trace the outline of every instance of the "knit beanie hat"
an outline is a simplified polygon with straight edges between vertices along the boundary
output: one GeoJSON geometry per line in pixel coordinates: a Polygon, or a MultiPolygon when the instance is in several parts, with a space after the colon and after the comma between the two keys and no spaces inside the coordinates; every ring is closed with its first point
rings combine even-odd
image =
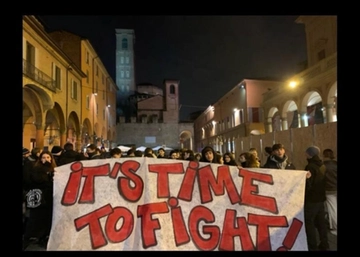
{"type": "Polygon", "coordinates": [[[31,153],[30,152],[28,149],[23,147],[23,155],[31,153]]]}
{"type": "Polygon", "coordinates": [[[59,146],[53,146],[52,150],[51,148],[51,153],[54,155],[60,155],[62,150],[64,150],[59,146]]]}
{"type": "Polygon", "coordinates": [[[320,151],[319,147],[315,146],[310,146],[312,147],[308,147],[305,152],[310,156],[312,157],[316,155],[319,155],[320,151]]]}

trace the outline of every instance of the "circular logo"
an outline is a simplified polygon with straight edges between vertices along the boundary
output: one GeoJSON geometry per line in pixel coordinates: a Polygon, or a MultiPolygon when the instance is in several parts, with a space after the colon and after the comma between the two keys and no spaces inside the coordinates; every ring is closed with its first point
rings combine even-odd
{"type": "Polygon", "coordinates": [[[43,192],[39,189],[31,189],[26,195],[26,200],[28,209],[29,208],[35,208],[41,205],[42,193],[43,192]]]}

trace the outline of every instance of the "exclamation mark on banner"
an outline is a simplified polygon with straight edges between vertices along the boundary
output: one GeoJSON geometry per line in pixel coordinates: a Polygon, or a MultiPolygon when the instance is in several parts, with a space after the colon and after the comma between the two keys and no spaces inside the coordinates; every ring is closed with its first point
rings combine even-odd
{"type": "Polygon", "coordinates": [[[293,246],[299,233],[303,223],[299,220],[295,218],[292,223],[283,241],[283,246],[280,247],[276,250],[279,251],[286,251],[290,250],[293,246]]]}

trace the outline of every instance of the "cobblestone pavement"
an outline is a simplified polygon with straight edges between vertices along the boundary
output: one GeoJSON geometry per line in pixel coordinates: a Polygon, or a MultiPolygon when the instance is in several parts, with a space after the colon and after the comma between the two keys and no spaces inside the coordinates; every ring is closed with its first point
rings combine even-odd
{"type": "MultiPolygon", "coordinates": [[[[328,234],[328,239],[330,247],[330,251],[337,251],[337,236],[330,233],[330,230],[328,234]]],[[[31,244],[24,250],[27,251],[46,251],[46,249],[36,244],[31,244]]]]}

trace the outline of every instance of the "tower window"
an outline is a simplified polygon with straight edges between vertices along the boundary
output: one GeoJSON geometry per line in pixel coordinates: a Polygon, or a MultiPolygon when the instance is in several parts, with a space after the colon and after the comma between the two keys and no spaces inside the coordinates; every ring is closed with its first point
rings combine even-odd
{"type": "Polygon", "coordinates": [[[125,37],[123,40],[122,38],[122,49],[128,49],[128,41],[125,37]]]}
{"type": "Polygon", "coordinates": [[[175,94],[175,86],[174,85],[170,85],[170,94],[175,94]]]}

